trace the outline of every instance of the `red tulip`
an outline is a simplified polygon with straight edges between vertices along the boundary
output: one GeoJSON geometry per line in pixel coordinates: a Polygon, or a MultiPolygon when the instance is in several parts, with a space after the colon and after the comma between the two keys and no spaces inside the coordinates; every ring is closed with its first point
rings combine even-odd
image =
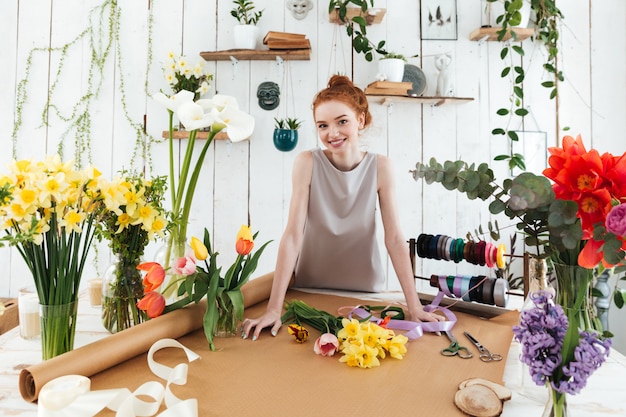
{"type": "Polygon", "coordinates": [[[159,263],[155,262],[146,262],[137,266],[137,269],[147,271],[147,273],[144,277],[143,282],[145,292],[153,291],[159,287],[163,282],[165,278],[165,272],[163,268],[159,263]]]}
{"type": "Polygon", "coordinates": [[[160,316],[164,310],[165,306],[165,298],[159,293],[155,291],[150,291],[145,293],[144,297],[137,303],[137,307],[142,310],[147,312],[147,313],[150,318],[154,318],[160,316]]]}

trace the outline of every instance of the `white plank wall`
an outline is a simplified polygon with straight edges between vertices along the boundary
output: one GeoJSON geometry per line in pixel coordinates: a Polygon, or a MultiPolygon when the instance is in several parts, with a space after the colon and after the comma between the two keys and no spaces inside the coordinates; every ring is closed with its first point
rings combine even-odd
{"type": "MultiPolygon", "coordinates": [[[[185,54],[193,64],[201,52],[233,48],[232,29],[236,22],[230,15],[231,0],[118,0],[115,12],[120,12],[119,39],[114,39],[102,68],[91,68],[90,34],[102,52],[107,49],[110,0],[5,0],[0,3],[0,46],[6,61],[0,68],[0,139],[4,150],[0,155],[0,166],[4,167],[13,157],[12,131],[17,120],[18,84],[24,79],[29,55],[32,63],[27,80],[21,123],[17,132],[16,157],[38,159],[64,148],[64,159],[75,158],[84,164],[92,163],[109,176],[122,169],[144,170],[151,175],[168,175],[168,148],[160,133],[167,128],[167,111],[151,99],[148,94],[167,89],[160,70],[168,51],[185,54]],[[45,126],[41,120],[50,89],[54,86],[51,101],[64,116],[71,114],[90,82],[99,86],[98,95],[79,107],[80,112],[87,106],[91,125],[90,147],[76,151],[73,131],[67,132],[68,124],[51,111],[45,126]],[[145,120],[150,151],[146,159],[136,147],[137,134],[145,120]],[[87,29],[90,33],[68,48],[64,57],[58,49],[87,29]]],[[[258,274],[273,270],[280,237],[285,224],[291,190],[291,166],[297,153],[318,145],[311,110],[312,98],[334,72],[347,73],[362,88],[375,79],[378,65],[353,54],[344,28],[328,22],[327,1],[318,1],[305,20],[295,20],[285,7],[285,1],[255,0],[256,8],[265,10],[258,26],[260,37],[269,30],[305,33],[312,43],[311,61],[285,61],[282,68],[274,61],[206,62],[214,74],[212,91],[236,97],[241,107],[256,118],[256,128],[250,142],[216,141],[207,155],[191,215],[190,233],[200,237],[205,226],[211,232],[223,266],[234,260],[234,237],[240,225],[250,221],[254,230],[260,230],[259,241],[273,240],[259,264],[258,274]],[[273,117],[296,116],[304,120],[297,149],[287,153],[277,152],[272,143],[273,117]],[[264,80],[279,83],[283,99],[278,110],[266,111],[257,106],[256,89],[264,80]]],[[[490,219],[486,204],[468,201],[464,196],[414,181],[408,172],[416,163],[432,157],[491,163],[500,179],[508,174],[504,164],[491,161],[495,155],[507,152],[508,142],[490,135],[492,129],[503,125],[495,110],[507,104],[508,81],[500,79],[501,65],[498,42],[470,42],[469,33],[485,22],[483,0],[457,0],[458,40],[420,40],[419,0],[376,0],[376,7],[387,8],[383,23],[367,28],[373,40],[387,39],[387,48],[407,55],[420,54],[409,62],[422,68],[428,79],[427,95],[434,95],[437,73],[433,57],[441,53],[451,53],[457,97],[474,97],[473,102],[433,107],[416,103],[371,104],[374,124],[363,136],[367,149],[388,155],[395,161],[400,214],[407,239],[422,232],[462,237],[490,219]]],[[[563,134],[582,134],[586,144],[604,152],[623,153],[626,127],[626,3],[622,0],[559,1],[566,20],[562,32],[560,65],[567,80],[561,85],[559,109],[539,82],[547,76],[540,66],[545,53],[529,40],[523,42],[527,55],[521,63],[527,72],[525,104],[535,116],[518,129],[547,131],[548,145],[553,147],[563,134]]],[[[6,248],[0,250],[0,296],[15,296],[18,289],[32,281],[18,253],[6,248]]],[[[490,273],[475,267],[418,259],[418,275],[428,276],[432,273],[490,273]]],[[[85,279],[102,273],[111,259],[106,244],[98,244],[85,279]]],[[[388,289],[400,289],[389,262],[388,289]]],[[[162,242],[149,246],[145,258],[151,258],[162,242]]],[[[183,139],[177,143],[180,159],[187,144],[183,139]]],[[[611,317],[617,318],[625,312],[614,312],[611,317]]],[[[204,144],[198,140],[196,154],[204,144]]]]}

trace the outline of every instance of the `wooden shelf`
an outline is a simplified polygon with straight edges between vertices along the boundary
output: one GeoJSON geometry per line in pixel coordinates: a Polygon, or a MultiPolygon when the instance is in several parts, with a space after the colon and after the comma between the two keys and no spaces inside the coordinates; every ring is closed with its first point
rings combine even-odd
{"type": "MultiPolygon", "coordinates": [[[[189,131],[173,131],[173,139],[189,139],[189,131]]],[[[198,131],[196,135],[196,139],[201,140],[207,140],[209,132],[198,131]]],[[[218,132],[214,138],[214,140],[225,140],[229,139],[229,138],[226,132],[218,132]]],[[[162,138],[169,139],[169,131],[162,131],[162,138]]]]}
{"type": "MultiPolygon", "coordinates": [[[[475,41],[487,40],[488,41],[498,41],[498,32],[503,28],[497,27],[481,27],[471,32],[470,36],[470,40],[475,41]]],[[[502,40],[503,41],[509,40],[511,37],[510,32],[511,30],[516,33],[518,42],[524,40],[528,38],[534,34],[534,28],[508,28],[507,33],[502,40]]]]}
{"type": "Polygon", "coordinates": [[[416,97],[406,96],[374,95],[368,94],[367,96],[370,101],[374,101],[384,105],[389,105],[395,102],[408,102],[424,104],[429,104],[436,108],[446,103],[456,103],[460,104],[475,100],[470,97],[451,97],[429,96],[422,96],[416,97]]]}
{"type": "Polygon", "coordinates": [[[277,56],[287,60],[310,60],[310,49],[273,50],[261,50],[239,49],[229,49],[231,50],[214,51],[200,52],[200,56],[207,61],[214,61],[229,60],[233,57],[239,60],[274,60],[277,56]]]}
{"type": "MultiPolygon", "coordinates": [[[[360,8],[356,7],[350,7],[346,9],[346,19],[350,20],[354,17],[359,16],[364,17],[368,25],[381,23],[382,20],[386,12],[386,8],[374,8],[370,9],[369,8],[367,12],[363,12],[360,8]]],[[[339,14],[337,8],[329,14],[329,22],[334,23],[340,24],[344,24],[339,18],[339,14]]]]}

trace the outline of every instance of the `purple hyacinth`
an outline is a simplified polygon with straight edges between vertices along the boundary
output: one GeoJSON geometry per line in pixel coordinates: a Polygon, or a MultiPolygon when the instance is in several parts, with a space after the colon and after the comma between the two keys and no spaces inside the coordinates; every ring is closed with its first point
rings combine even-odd
{"type": "Polygon", "coordinates": [[[584,331],[579,333],[579,339],[574,352],[574,357],[569,363],[563,364],[562,349],[568,326],[568,321],[562,307],[553,303],[551,293],[541,291],[531,295],[535,307],[529,310],[523,311],[520,316],[520,325],[512,327],[515,337],[522,345],[522,354],[520,360],[529,366],[529,371],[534,382],[538,385],[544,385],[549,382],[556,391],[563,393],[576,394],[585,386],[589,376],[602,365],[608,355],[611,344],[611,339],[600,339],[597,334],[584,331]],[[559,379],[555,381],[556,375],[560,375],[559,379]]]}

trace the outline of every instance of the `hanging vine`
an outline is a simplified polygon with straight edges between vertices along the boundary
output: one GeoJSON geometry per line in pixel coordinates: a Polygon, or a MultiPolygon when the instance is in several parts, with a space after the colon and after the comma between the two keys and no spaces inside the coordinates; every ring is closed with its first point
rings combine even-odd
{"type": "MultiPolygon", "coordinates": [[[[28,88],[34,57],[38,54],[59,54],[59,61],[41,115],[41,127],[50,127],[51,114],[67,125],[60,136],[57,152],[63,157],[67,138],[73,135],[74,141],[74,157],[75,163],[79,169],[86,163],[92,163],[92,106],[99,97],[104,79],[104,68],[114,48],[116,52],[116,66],[120,100],[125,118],[135,133],[135,144],[130,163],[132,169],[136,166],[136,157],[140,156],[151,167],[152,161],[150,153],[151,144],[156,140],[152,137],[146,135],[142,121],[133,120],[128,110],[120,38],[120,24],[121,10],[116,0],[107,0],[90,10],[87,22],[87,27],[72,40],[59,47],[36,47],[29,52],[26,62],[23,79],[18,82],[16,92],[16,101],[15,122],[12,133],[12,157],[17,158],[18,133],[23,123],[23,115],[28,99],[28,88]],[[56,103],[58,86],[64,72],[66,59],[74,47],[84,42],[88,43],[90,59],[85,91],[71,107],[69,112],[64,112],[56,103]]],[[[152,47],[153,13],[150,7],[148,18],[148,57],[145,74],[144,91],[148,95],[148,75],[152,62],[152,47]]]]}

